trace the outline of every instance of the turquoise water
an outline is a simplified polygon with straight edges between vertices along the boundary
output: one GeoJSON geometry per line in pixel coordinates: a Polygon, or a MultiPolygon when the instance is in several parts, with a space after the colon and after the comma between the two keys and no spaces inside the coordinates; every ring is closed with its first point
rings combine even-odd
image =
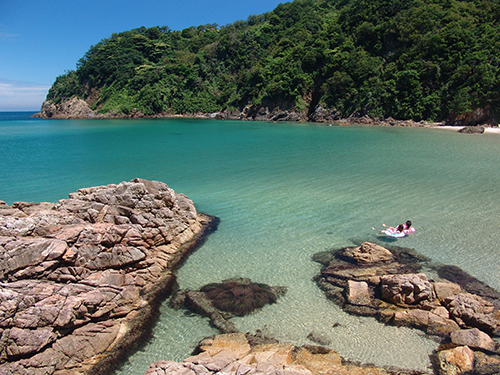
{"type": "MultiPolygon", "coordinates": [[[[248,277],[256,281],[288,287],[288,293],[275,304],[247,317],[232,319],[240,330],[254,332],[258,329],[273,337],[298,344],[311,344],[306,335],[316,332],[328,337],[332,348],[348,359],[425,370],[430,365],[428,355],[438,345],[416,330],[383,326],[372,319],[349,316],[326,299],[311,279],[321,266],[311,261],[311,255],[317,252],[377,239],[372,227],[412,220],[417,230],[415,234],[398,242],[442,263],[456,265],[495,288],[500,290],[500,201],[498,197],[500,182],[500,134],[464,135],[447,130],[351,126],[345,127],[289,123],[268,123],[181,119],[151,120],[40,120],[21,115],[13,119],[0,118],[0,199],[10,204],[16,201],[56,201],[83,187],[119,182],[137,177],[162,181],[193,200],[198,210],[221,218],[219,228],[177,273],[181,288],[195,289],[207,283],[235,276],[248,277]]],[[[202,337],[216,333],[204,318],[169,309],[165,304],[151,340],[124,365],[118,374],[143,374],[151,362],[159,360],[183,360],[202,337]]]]}

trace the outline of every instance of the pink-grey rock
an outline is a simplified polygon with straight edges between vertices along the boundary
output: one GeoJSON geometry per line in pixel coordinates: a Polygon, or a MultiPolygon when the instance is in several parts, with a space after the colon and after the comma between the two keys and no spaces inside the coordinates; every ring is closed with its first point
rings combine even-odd
{"type": "Polygon", "coordinates": [[[488,333],[495,333],[499,331],[500,319],[499,321],[498,311],[495,313],[494,305],[490,302],[483,299],[480,296],[468,293],[460,293],[456,295],[446,298],[444,303],[450,314],[461,326],[466,327],[466,326],[478,328],[488,333]]]}
{"type": "Polygon", "coordinates": [[[402,309],[395,312],[393,316],[393,323],[397,325],[404,326],[414,327],[422,329],[430,334],[440,336],[446,336],[455,331],[460,329],[457,323],[452,320],[444,318],[429,311],[418,309],[402,309]]]}
{"type": "Polygon", "coordinates": [[[349,280],[347,285],[346,294],[347,299],[351,304],[356,305],[369,305],[371,301],[370,293],[369,288],[367,283],[363,281],[360,282],[349,280]]]}
{"type": "Polygon", "coordinates": [[[381,287],[382,299],[388,302],[399,304],[406,304],[408,305],[417,304],[423,301],[432,301],[435,297],[435,296],[432,286],[429,282],[424,274],[402,274],[400,275],[389,275],[381,277],[381,287]]]}
{"type": "Polygon", "coordinates": [[[476,328],[471,329],[463,330],[458,330],[451,333],[450,337],[452,342],[460,346],[467,346],[471,348],[482,349],[490,351],[494,351],[497,347],[497,344],[492,340],[490,336],[476,328]]]}
{"type": "Polygon", "coordinates": [[[85,374],[110,365],[112,359],[140,334],[142,325],[148,323],[159,295],[173,280],[172,270],[182,257],[207,230],[212,218],[197,212],[192,202],[182,194],[178,194],[161,182],[134,179],[130,182],[81,189],[56,203],[39,203],[16,202],[11,206],[0,204],[0,374],[85,374]]]}
{"type": "Polygon", "coordinates": [[[352,259],[355,262],[359,264],[364,264],[383,263],[392,261],[394,258],[393,254],[388,250],[381,246],[369,242],[365,242],[357,247],[350,247],[343,249],[340,255],[344,257],[352,259]]]}
{"type": "Polygon", "coordinates": [[[437,297],[441,300],[454,296],[460,293],[461,289],[460,285],[457,284],[452,282],[439,280],[441,281],[436,281],[432,282],[437,297]]]}
{"type": "Polygon", "coordinates": [[[323,347],[297,347],[288,343],[264,344],[250,346],[245,335],[240,333],[236,334],[217,335],[213,339],[205,340],[199,346],[201,353],[185,359],[183,363],[168,361],[161,361],[151,364],[150,368],[146,370],[145,375],[205,375],[220,374],[237,375],[256,374],[279,375],[325,375],[329,374],[356,375],[388,375],[395,372],[389,372],[383,369],[372,366],[361,366],[345,363],[336,351],[323,347]]]}

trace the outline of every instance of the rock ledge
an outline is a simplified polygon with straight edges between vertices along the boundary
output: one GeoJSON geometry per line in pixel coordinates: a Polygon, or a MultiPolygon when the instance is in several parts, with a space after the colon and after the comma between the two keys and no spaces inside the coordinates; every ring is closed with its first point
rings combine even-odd
{"type": "Polygon", "coordinates": [[[147,330],[158,302],[165,296],[175,279],[173,272],[178,263],[218,224],[215,218],[197,213],[192,201],[182,194],[177,194],[162,182],[135,179],[129,182],[81,189],[57,203],[39,203],[15,202],[11,207],[0,201],[0,374],[38,375],[95,374],[105,372],[147,330]]]}

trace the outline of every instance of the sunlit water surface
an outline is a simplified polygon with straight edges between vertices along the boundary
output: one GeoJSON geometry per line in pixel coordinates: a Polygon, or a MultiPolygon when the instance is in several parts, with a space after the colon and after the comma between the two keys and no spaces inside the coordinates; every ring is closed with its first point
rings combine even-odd
{"type": "MultiPolygon", "coordinates": [[[[231,319],[241,332],[263,331],[266,335],[299,345],[313,343],[306,338],[311,333],[318,333],[332,341],[330,346],[347,359],[424,370],[430,367],[429,354],[439,345],[416,330],[382,325],[373,319],[347,315],[326,298],[311,279],[320,271],[320,265],[310,260],[314,253],[367,241],[381,241],[372,227],[412,220],[417,230],[415,234],[398,242],[400,246],[410,247],[440,263],[456,265],[495,288],[500,290],[500,207],[498,198],[500,182],[500,135],[465,135],[446,130],[354,126],[342,127],[311,124],[242,122],[177,119],[155,120],[37,120],[24,115],[0,114],[0,198],[10,204],[16,201],[56,201],[83,187],[113,183],[138,177],[162,181],[193,200],[198,210],[220,217],[219,229],[192,255],[178,272],[180,288],[196,289],[205,284],[237,276],[272,285],[288,286],[288,293],[274,304],[248,316],[231,319]]],[[[143,375],[151,362],[161,360],[182,360],[189,355],[200,339],[217,333],[205,318],[170,309],[165,301],[151,339],[123,365],[117,374],[143,375]]]]}

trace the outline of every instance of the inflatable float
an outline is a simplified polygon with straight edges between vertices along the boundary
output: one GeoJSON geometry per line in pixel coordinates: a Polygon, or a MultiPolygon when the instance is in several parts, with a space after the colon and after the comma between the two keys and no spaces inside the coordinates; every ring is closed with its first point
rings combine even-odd
{"type": "Polygon", "coordinates": [[[414,233],[416,229],[413,227],[409,227],[411,228],[406,229],[405,228],[403,232],[407,235],[414,233]]]}
{"type": "Polygon", "coordinates": [[[387,237],[396,238],[402,238],[415,232],[415,228],[413,227],[411,227],[407,229],[405,229],[401,232],[397,231],[397,228],[390,227],[383,231],[383,232],[387,237]]]}
{"type": "Polygon", "coordinates": [[[389,228],[383,231],[383,232],[387,237],[394,238],[402,238],[406,236],[407,234],[405,230],[404,230],[401,232],[397,231],[397,229],[395,228],[389,228]]]}

